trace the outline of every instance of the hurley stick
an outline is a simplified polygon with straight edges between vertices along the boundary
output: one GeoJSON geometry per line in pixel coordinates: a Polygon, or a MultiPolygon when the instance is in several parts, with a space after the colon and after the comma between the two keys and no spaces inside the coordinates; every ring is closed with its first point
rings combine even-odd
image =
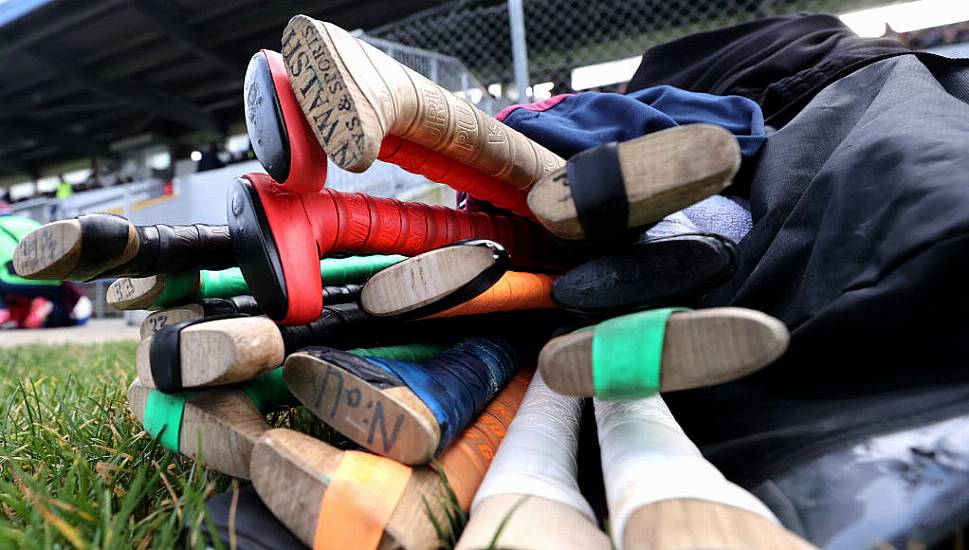
{"type": "MultiPolygon", "coordinates": [[[[215,317],[246,315],[256,316],[264,314],[263,310],[251,296],[236,296],[229,298],[206,299],[196,304],[188,304],[155,312],[149,315],[142,324],[140,333],[143,340],[167,326],[183,322],[215,317]]],[[[359,297],[361,287],[357,285],[343,285],[345,286],[324,287],[323,292],[324,301],[330,305],[349,304],[355,303],[359,297]]]]}
{"type": "Polygon", "coordinates": [[[342,168],[355,172],[363,172],[376,160],[385,136],[394,135],[436,151],[521,190],[527,189],[546,174],[564,165],[562,159],[432,82],[334,25],[296,15],[284,30],[282,51],[296,96],[317,138],[330,157],[342,168]]]}
{"type": "Polygon", "coordinates": [[[190,392],[171,395],[162,393],[145,385],[137,378],[130,386],[128,392],[129,407],[136,418],[141,422],[152,437],[158,437],[162,445],[168,449],[189,457],[202,456],[207,467],[232,476],[248,479],[250,458],[253,446],[261,434],[270,428],[266,421],[264,414],[271,409],[295,404],[282,379],[281,370],[269,372],[246,384],[197,392],[190,392]]]}
{"type": "MultiPolygon", "coordinates": [[[[265,49],[253,56],[247,69],[244,98],[247,127],[254,151],[267,173],[281,186],[295,192],[316,192],[324,186],[326,175],[326,161],[325,154],[303,114],[294,94],[280,54],[265,49]]],[[[406,170],[423,176],[520,215],[531,216],[526,200],[526,193],[482,172],[411,141],[388,135],[381,144],[378,159],[396,164],[406,170]]]]}
{"type": "Polygon", "coordinates": [[[659,391],[673,391],[723,383],[749,374],[769,364],[780,356],[788,346],[789,334],[783,323],[761,312],[740,308],[711,308],[694,311],[675,309],[651,310],[615,318],[550,340],[539,354],[539,369],[551,389],[564,395],[587,396],[596,395],[604,399],[633,399],[647,397],[659,391]]]}
{"type": "Polygon", "coordinates": [[[727,187],[740,166],[740,151],[735,137],[720,127],[704,124],[694,124],[664,130],[625,142],[601,145],[573,156],[566,165],[544,176],[529,192],[528,205],[539,221],[553,234],[564,239],[613,238],[623,234],[627,228],[649,225],[727,187]]]}
{"type": "Polygon", "coordinates": [[[318,263],[321,257],[338,252],[416,255],[454,242],[475,238],[484,238],[499,241],[509,252],[512,266],[540,270],[560,268],[564,258],[562,251],[539,226],[522,218],[461,211],[352,193],[337,193],[325,188],[318,193],[294,194],[279,188],[266,175],[250,174],[237,180],[230,191],[229,225],[236,257],[254,296],[271,318],[283,324],[298,324],[312,321],[319,315],[321,304],[319,290],[322,286],[318,263]]]}
{"type": "Polygon", "coordinates": [[[88,214],[72,219],[51,222],[26,235],[19,243],[14,255],[14,268],[20,276],[30,279],[54,279],[83,281],[123,276],[143,277],[167,271],[210,269],[222,269],[235,263],[227,227],[206,225],[174,226],[164,225],[136,226],[123,217],[105,214],[88,214]]]}
{"type": "MultiPolygon", "coordinates": [[[[341,451],[311,437],[288,430],[267,431],[255,447],[250,468],[254,487],[264,503],[301,541],[317,550],[353,548],[363,550],[382,548],[427,549],[442,545],[434,525],[448,525],[449,500],[438,473],[428,466],[411,468],[386,458],[355,451],[341,451]]],[[[438,464],[453,490],[461,509],[467,511],[471,500],[522,399],[529,377],[521,372],[500,392],[472,426],[465,430],[441,457],[438,464]]]]}
{"type": "Polygon", "coordinates": [[[300,326],[280,327],[263,316],[191,321],[167,326],[141,342],[136,353],[136,363],[140,379],[147,387],[156,387],[168,393],[178,392],[186,389],[231,384],[249,380],[280,365],[287,354],[312,344],[350,345],[362,342],[365,336],[359,328],[370,319],[354,304],[326,306],[322,316],[313,323],[300,326]]]}
{"type": "Polygon", "coordinates": [[[436,318],[531,309],[546,309],[556,307],[551,298],[551,289],[555,278],[549,275],[505,271],[509,263],[507,252],[499,245],[491,241],[479,240],[463,242],[443,247],[412,258],[385,270],[371,278],[364,287],[360,299],[361,306],[367,313],[376,317],[413,318],[436,318]]]}
{"type": "Polygon", "coordinates": [[[405,317],[416,318],[442,311],[476,297],[492,286],[506,273],[509,263],[508,254],[502,246],[492,241],[484,240],[475,240],[451,244],[419,255],[397,264],[375,275],[365,284],[361,294],[361,306],[368,314],[380,317],[405,317]]]}
{"type": "Polygon", "coordinates": [[[522,550],[543,550],[549,548],[568,550],[610,549],[608,536],[597,528],[595,515],[580,491],[576,477],[579,422],[582,414],[582,400],[553,393],[543,382],[540,375],[536,374],[508,431],[472,503],[470,519],[457,544],[459,550],[502,548],[522,550]]]}
{"type": "MultiPolygon", "coordinates": [[[[216,271],[203,270],[198,272],[168,273],[141,278],[121,278],[110,284],[107,293],[107,302],[117,309],[158,309],[201,301],[205,299],[224,298],[251,294],[250,290],[239,267],[216,271]]],[[[327,258],[320,262],[321,277],[326,280],[328,286],[334,286],[363,283],[378,271],[404,260],[405,256],[393,255],[375,255],[371,256],[354,256],[343,258],[327,258]]]]}
{"type": "Polygon", "coordinates": [[[647,399],[613,402],[595,400],[596,418],[613,541],[619,550],[679,550],[690,549],[747,550],[752,549],[805,550],[813,547],[782,527],[763,503],[742,488],[726,480],[720,472],[706,460],[682,430],[660,397],[656,396],[647,399]]]}
{"type": "Polygon", "coordinates": [[[375,357],[360,357],[334,349],[314,347],[305,349],[288,357],[284,369],[284,377],[291,391],[314,414],[345,436],[374,453],[408,464],[423,464],[442,452],[509,380],[521,361],[519,351],[503,340],[475,338],[460,343],[436,357],[423,361],[391,361],[375,357]]]}

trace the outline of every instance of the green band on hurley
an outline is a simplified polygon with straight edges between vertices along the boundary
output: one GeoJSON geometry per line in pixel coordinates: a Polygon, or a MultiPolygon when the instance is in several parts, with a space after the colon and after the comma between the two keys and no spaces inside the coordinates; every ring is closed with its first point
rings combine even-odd
{"type": "Polygon", "coordinates": [[[264,413],[276,408],[300,405],[290,391],[283,377],[283,368],[275,368],[242,385],[242,389],[252,401],[257,410],[264,413]]]}
{"type": "Polygon", "coordinates": [[[613,318],[596,325],[592,345],[593,381],[596,395],[602,399],[611,400],[637,399],[650,396],[658,392],[660,387],[661,366],[666,325],[669,317],[672,313],[689,310],[685,308],[664,308],[613,318]]]}
{"type": "Polygon", "coordinates": [[[179,441],[181,424],[185,403],[194,396],[197,392],[187,392],[176,394],[166,394],[157,390],[151,390],[148,396],[144,416],[144,426],[147,432],[154,438],[159,438],[160,443],[166,448],[175,452],[179,452],[179,441]]]}
{"type": "Polygon", "coordinates": [[[155,300],[153,305],[158,308],[162,308],[179,305],[196,300],[198,294],[199,280],[199,273],[194,271],[179,273],[170,273],[162,275],[163,279],[163,290],[155,300]]]}
{"type": "Polygon", "coordinates": [[[226,298],[250,294],[250,290],[243,276],[240,268],[236,267],[217,271],[207,271],[203,270],[201,273],[201,296],[203,299],[226,298]]]}

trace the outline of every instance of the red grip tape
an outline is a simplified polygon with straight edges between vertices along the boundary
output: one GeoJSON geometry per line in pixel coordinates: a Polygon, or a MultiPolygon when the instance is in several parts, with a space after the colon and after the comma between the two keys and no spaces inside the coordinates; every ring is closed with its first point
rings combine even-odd
{"type": "Polygon", "coordinates": [[[407,171],[421,175],[433,181],[447,185],[458,191],[466,192],[471,196],[523,216],[535,218],[527,204],[527,193],[517,189],[492,176],[488,175],[438,152],[433,151],[419,144],[389,134],[383,140],[378,156],[379,160],[396,164],[407,171]]]}

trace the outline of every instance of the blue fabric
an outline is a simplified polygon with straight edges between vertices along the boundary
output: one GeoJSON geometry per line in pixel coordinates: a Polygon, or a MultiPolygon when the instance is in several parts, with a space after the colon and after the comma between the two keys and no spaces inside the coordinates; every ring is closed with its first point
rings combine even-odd
{"type": "Polygon", "coordinates": [[[480,339],[470,339],[457,345],[428,361],[421,363],[414,363],[368,356],[362,357],[372,364],[400,378],[411,391],[425,403],[440,425],[442,435],[436,453],[443,451],[481,411],[507,382],[519,364],[517,351],[502,340],[480,339]]]}
{"type": "Polygon", "coordinates": [[[548,110],[538,112],[518,107],[505,117],[504,123],[565,158],[600,144],[616,141],[626,141],[657,131],[691,123],[707,123],[720,126],[737,136],[743,158],[749,158],[755,154],[765,139],[764,119],[760,107],[752,100],[738,96],[722,96],[686,91],[670,86],[664,85],[644,89],[627,95],[609,93],[587,92],[568,97],[548,110]]]}

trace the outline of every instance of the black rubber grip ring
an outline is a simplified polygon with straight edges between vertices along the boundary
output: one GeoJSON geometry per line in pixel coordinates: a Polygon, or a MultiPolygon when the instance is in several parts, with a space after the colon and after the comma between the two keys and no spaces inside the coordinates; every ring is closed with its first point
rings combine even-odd
{"type": "Polygon", "coordinates": [[[180,351],[180,334],[183,329],[196,324],[210,321],[246,316],[236,313],[198,319],[182,322],[164,327],[153,335],[149,350],[149,356],[150,368],[155,387],[164,393],[177,393],[183,391],[181,370],[180,351]]]}
{"type": "Polygon", "coordinates": [[[570,158],[566,166],[566,174],[580,224],[587,239],[604,239],[623,233],[627,229],[629,213],[628,198],[625,189],[618,154],[618,144],[614,142],[597,146],[579,153],[570,158]]]}

